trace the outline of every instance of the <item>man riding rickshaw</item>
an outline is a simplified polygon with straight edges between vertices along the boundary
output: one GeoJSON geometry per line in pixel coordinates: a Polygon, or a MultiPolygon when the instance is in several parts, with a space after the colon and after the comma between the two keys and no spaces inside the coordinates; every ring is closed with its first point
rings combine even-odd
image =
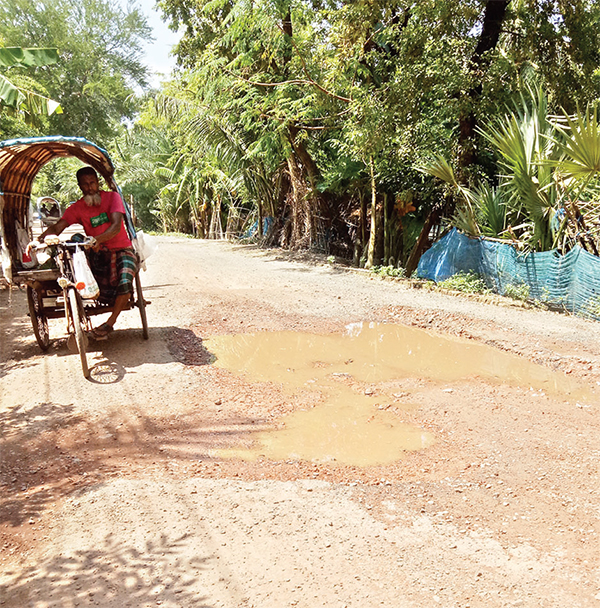
{"type": "Polygon", "coordinates": [[[44,230],[38,238],[41,243],[49,235],[60,235],[69,225],[78,224],[82,225],[87,236],[94,238],[94,242],[88,251],[88,259],[93,273],[100,288],[100,301],[112,305],[112,311],[107,321],[94,330],[94,336],[98,339],[106,339],[111,332],[121,312],[127,305],[133,289],[133,282],[137,268],[137,257],[124,225],[125,211],[123,202],[118,192],[100,190],[98,175],[94,169],[88,166],[77,170],[77,181],[83,195],[78,201],[70,205],[58,221],[44,230]]]}
{"type": "Polygon", "coordinates": [[[90,377],[86,354],[88,335],[104,340],[111,333],[122,311],[137,308],[141,318],[143,339],[149,338],[146,310],[139,273],[142,233],[136,234],[129,208],[124,203],[114,177],[114,167],[107,152],[83,138],[52,136],[0,141],[0,244],[2,251],[2,273],[6,282],[26,288],[29,314],[37,342],[44,352],[50,347],[49,319],[66,318],[68,337],[67,344],[79,352],[84,377],[90,377]],[[78,158],[84,166],[76,175],[83,196],[53,222],[41,222],[45,227],[37,241],[33,243],[31,198],[33,183],[40,169],[51,160],[68,157],[78,158]],[[66,228],[74,224],[81,224],[87,236],[68,240],[57,238],[66,228]],[[38,264],[34,256],[29,255],[34,244],[50,255],[46,263],[38,264]],[[100,314],[109,314],[108,319],[94,330],[90,319],[100,314]],[[107,191],[100,190],[99,175],[106,181],[107,191]],[[78,270],[82,267],[84,279],[78,278],[78,270]]]}

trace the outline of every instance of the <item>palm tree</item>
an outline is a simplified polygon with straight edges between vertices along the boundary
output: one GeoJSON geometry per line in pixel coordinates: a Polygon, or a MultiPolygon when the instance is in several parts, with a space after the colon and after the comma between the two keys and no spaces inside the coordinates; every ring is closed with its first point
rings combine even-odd
{"type": "Polygon", "coordinates": [[[449,162],[441,156],[436,156],[429,162],[424,162],[417,166],[417,170],[421,172],[437,178],[444,182],[458,195],[460,202],[457,206],[453,217],[451,221],[453,225],[466,234],[475,237],[481,236],[481,230],[476,215],[476,207],[478,202],[476,193],[466,186],[459,183],[449,162]]]}
{"type": "Polygon", "coordinates": [[[554,137],[555,133],[554,125],[548,120],[547,99],[540,87],[535,91],[530,91],[529,99],[522,95],[520,107],[509,113],[502,119],[480,130],[481,134],[500,155],[499,165],[503,173],[500,177],[500,188],[506,195],[507,219],[512,231],[525,241],[532,250],[544,251],[552,248],[554,244],[552,222],[557,210],[557,190],[553,172],[552,162],[557,156],[554,137]]]}
{"type": "Polygon", "coordinates": [[[559,157],[555,127],[547,117],[547,99],[540,88],[522,97],[519,107],[507,113],[505,117],[479,130],[481,134],[499,156],[499,166],[502,171],[497,188],[483,182],[473,189],[458,183],[451,166],[446,160],[440,157],[420,166],[419,170],[436,177],[450,185],[462,201],[457,207],[452,223],[464,232],[472,236],[484,235],[489,237],[506,238],[513,241],[517,238],[532,250],[550,250],[555,244],[555,218],[559,205],[560,196],[555,177],[553,163],[559,157]]]}
{"type": "Polygon", "coordinates": [[[556,180],[562,195],[562,221],[557,231],[556,242],[577,239],[584,248],[591,249],[594,254],[598,255],[598,244],[600,240],[600,227],[597,222],[600,205],[599,199],[600,191],[598,179],[600,175],[600,129],[598,123],[597,108],[589,106],[584,113],[578,110],[575,115],[556,120],[554,126],[559,135],[556,139],[557,148],[560,153],[560,159],[554,163],[556,180]]]}
{"type": "Polygon", "coordinates": [[[160,213],[174,218],[176,214],[187,214],[198,231],[204,236],[218,237],[223,234],[221,215],[231,209],[238,215],[240,207],[245,205],[250,208],[250,214],[261,216],[265,212],[273,216],[276,203],[275,181],[260,158],[252,155],[242,127],[228,123],[211,114],[208,108],[199,103],[161,95],[153,101],[154,112],[173,126],[182,142],[188,142],[182,148],[181,157],[159,171],[161,176],[168,182],[161,191],[160,213]]]}

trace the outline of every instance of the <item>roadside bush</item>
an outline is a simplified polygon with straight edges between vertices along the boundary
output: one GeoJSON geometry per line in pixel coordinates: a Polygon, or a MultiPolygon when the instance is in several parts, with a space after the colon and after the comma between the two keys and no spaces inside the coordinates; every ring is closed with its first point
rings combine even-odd
{"type": "Polygon", "coordinates": [[[405,278],[405,269],[396,267],[389,265],[391,266],[374,266],[371,271],[376,274],[383,276],[399,278],[405,278]]]}
{"type": "Polygon", "coordinates": [[[488,289],[482,277],[472,272],[460,272],[437,284],[438,286],[444,289],[476,294],[488,294],[492,292],[488,289]]]}
{"type": "Polygon", "coordinates": [[[529,300],[530,294],[530,288],[527,284],[523,284],[517,285],[508,285],[505,287],[504,294],[505,296],[516,300],[525,301],[529,300]]]}

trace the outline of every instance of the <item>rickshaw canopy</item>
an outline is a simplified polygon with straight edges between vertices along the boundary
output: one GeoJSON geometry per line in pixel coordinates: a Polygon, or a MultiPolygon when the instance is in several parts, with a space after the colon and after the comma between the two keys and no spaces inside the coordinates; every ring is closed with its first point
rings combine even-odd
{"type": "Polygon", "coordinates": [[[114,167],[109,155],[106,151],[84,138],[56,136],[40,137],[7,140],[0,142],[0,207],[2,214],[3,235],[12,259],[18,259],[18,251],[16,231],[17,221],[22,227],[26,226],[33,182],[39,171],[48,162],[61,157],[74,157],[95,169],[104,178],[110,190],[119,190],[113,178],[114,167]]]}

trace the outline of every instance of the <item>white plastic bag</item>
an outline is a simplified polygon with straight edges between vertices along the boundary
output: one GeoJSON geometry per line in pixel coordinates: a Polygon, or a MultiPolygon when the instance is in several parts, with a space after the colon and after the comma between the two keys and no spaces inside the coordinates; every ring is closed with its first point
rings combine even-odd
{"type": "Polygon", "coordinates": [[[1,241],[1,259],[2,273],[4,277],[8,283],[12,283],[12,264],[11,259],[8,248],[6,247],[4,239],[0,239],[1,241]]]}
{"type": "Polygon", "coordinates": [[[133,240],[134,247],[140,259],[140,265],[142,269],[146,270],[145,262],[156,250],[158,246],[157,241],[155,237],[147,234],[141,230],[136,232],[136,236],[133,240]]]}
{"type": "Polygon", "coordinates": [[[100,292],[97,282],[88,264],[86,255],[84,251],[77,246],[73,257],[73,265],[76,284],[83,283],[85,287],[78,289],[83,299],[94,299],[98,297],[100,292]]]}
{"type": "Polygon", "coordinates": [[[28,246],[31,240],[30,237],[30,231],[22,227],[18,219],[15,223],[19,253],[21,257],[21,261],[23,268],[28,269],[35,267],[38,264],[35,250],[28,251],[28,246]]]}
{"type": "Polygon", "coordinates": [[[1,265],[3,276],[8,283],[12,283],[12,264],[10,254],[6,243],[3,219],[4,201],[5,200],[0,189],[0,233],[1,265]]]}

